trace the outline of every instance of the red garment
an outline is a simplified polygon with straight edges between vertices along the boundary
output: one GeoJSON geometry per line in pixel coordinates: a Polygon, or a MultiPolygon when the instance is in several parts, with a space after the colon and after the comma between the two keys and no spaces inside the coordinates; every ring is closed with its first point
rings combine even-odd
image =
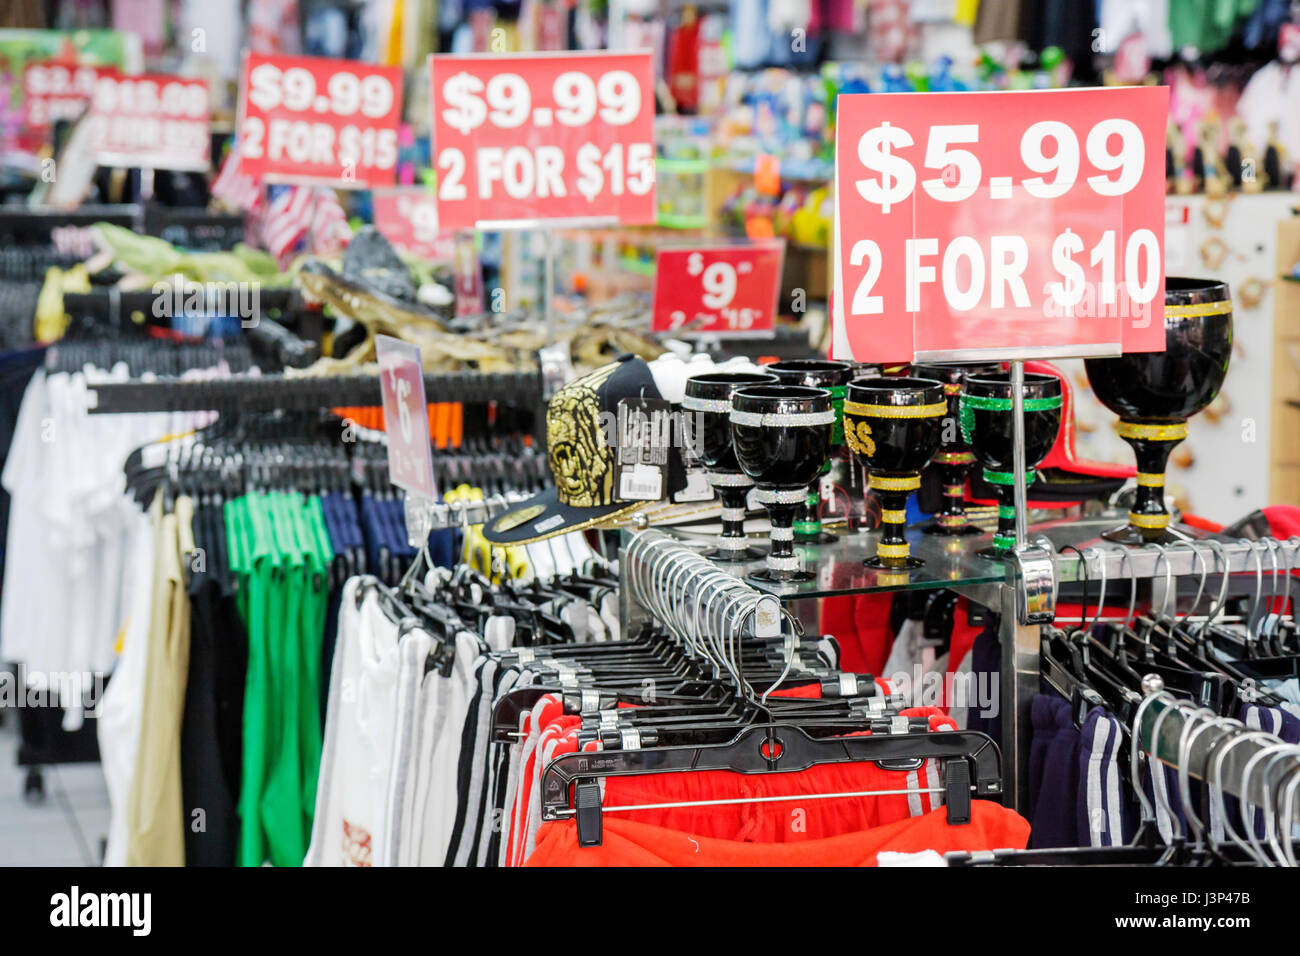
{"type": "Polygon", "coordinates": [[[603,818],[603,843],[600,847],[581,848],[577,845],[576,824],[573,820],[543,824],[536,849],[525,866],[874,866],[878,852],[971,851],[1008,848],[1023,849],[1027,843],[1030,825],[1015,812],[986,800],[973,800],[970,824],[949,826],[943,808],[921,816],[827,838],[793,843],[752,843],[699,836],[625,819],[613,813],[603,818]]]}

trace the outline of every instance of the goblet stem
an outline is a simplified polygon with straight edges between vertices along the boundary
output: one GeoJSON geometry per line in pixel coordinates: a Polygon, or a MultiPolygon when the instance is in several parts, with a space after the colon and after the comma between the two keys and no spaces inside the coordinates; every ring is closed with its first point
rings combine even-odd
{"type": "Polygon", "coordinates": [[[730,486],[719,489],[722,504],[721,511],[722,530],[717,541],[717,550],[722,553],[743,552],[748,549],[748,541],[744,529],[744,522],[746,511],[747,488],[730,486]]]}
{"type": "Polygon", "coordinates": [[[1171,519],[1164,502],[1165,474],[1169,457],[1174,447],[1187,436],[1187,423],[1147,424],[1121,420],[1119,434],[1134,450],[1137,466],[1137,489],[1134,503],[1129,515],[1129,524],[1145,541],[1160,541],[1165,535],[1171,519]]]}
{"type": "Polygon", "coordinates": [[[815,481],[808,486],[805,501],[799,508],[794,525],[794,532],[797,539],[804,540],[817,540],[821,534],[819,481],[815,481]]]}
{"type": "Polygon", "coordinates": [[[756,495],[768,511],[771,527],[770,533],[771,549],[767,558],[766,576],[769,580],[778,581],[802,580],[805,576],[801,572],[798,558],[795,553],[793,524],[803,498],[803,489],[760,489],[756,495]]]}
{"type": "Polygon", "coordinates": [[[969,452],[941,452],[936,458],[943,487],[943,507],[937,516],[934,524],[925,529],[927,533],[948,536],[967,534],[973,528],[967,521],[964,510],[965,478],[969,465],[973,463],[975,457],[969,452]]]}
{"type": "Polygon", "coordinates": [[[870,566],[899,568],[915,566],[919,563],[910,557],[910,546],[905,537],[907,497],[920,485],[920,475],[904,476],[883,476],[872,474],[869,485],[881,501],[881,537],[875,557],[866,560],[870,566]]]}

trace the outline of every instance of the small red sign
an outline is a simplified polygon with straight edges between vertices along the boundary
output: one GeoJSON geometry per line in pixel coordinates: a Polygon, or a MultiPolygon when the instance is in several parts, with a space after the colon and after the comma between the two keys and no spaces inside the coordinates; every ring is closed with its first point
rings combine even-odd
{"type": "Polygon", "coordinates": [[[267,182],[324,182],[342,188],[367,189],[395,184],[402,86],[401,69],[343,60],[248,53],[240,79],[238,131],[243,172],[267,182]]]}
{"type": "Polygon", "coordinates": [[[711,334],[769,336],[773,333],[780,291],[785,247],[783,239],[684,248],[661,248],[657,254],[652,320],[652,329],[657,332],[679,332],[683,335],[711,334]]]}
{"type": "Polygon", "coordinates": [[[78,119],[94,98],[96,85],[100,77],[116,75],[116,68],[87,66],[61,62],[33,62],[25,67],[23,79],[23,103],[25,111],[24,122],[29,129],[46,130],[59,121],[70,121],[78,119]]]}
{"type": "Polygon", "coordinates": [[[400,188],[389,190],[376,190],[373,195],[374,222],[377,229],[391,242],[422,258],[450,262],[454,259],[454,232],[439,230],[436,201],[432,193],[420,187],[400,188]]]}
{"type": "Polygon", "coordinates": [[[857,361],[964,360],[1106,354],[1163,350],[1165,145],[1168,87],[1136,87],[1048,91],[845,95],[837,102],[835,276],[833,302],[834,356],[857,361]]]}
{"type": "Polygon", "coordinates": [[[210,93],[207,79],[155,74],[127,76],[107,71],[96,78],[90,117],[94,153],[99,165],[110,166],[199,171],[207,171],[210,166],[210,93]]]}
{"type": "Polygon", "coordinates": [[[437,491],[433,474],[431,446],[422,365],[418,347],[390,336],[376,335],[376,350],[380,373],[391,482],[413,493],[436,501],[437,491]]]}
{"type": "Polygon", "coordinates": [[[440,56],[430,57],[432,123],[439,217],[444,229],[470,228],[485,222],[598,219],[629,225],[655,222],[654,83],[650,53],[588,53],[440,56]]]}

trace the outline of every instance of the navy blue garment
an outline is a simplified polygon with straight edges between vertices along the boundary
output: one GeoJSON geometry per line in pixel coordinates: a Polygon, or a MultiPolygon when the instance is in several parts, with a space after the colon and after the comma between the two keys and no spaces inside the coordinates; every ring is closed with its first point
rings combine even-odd
{"type": "Polygon", "coordinates": [[[1053,691],[1048,690],[1036,696],[1031,703],[1031,732],[1028,768],[1027,805],[1026,816],[1032,821],[1039,792],[1042,786],[1047,750],[1057,731],[1055,712],[1058,704],[1065,701],[1053,691]]]}
{"type": "Polygon", "coordinates": [[[368,492],[362,494],[360,505],[360,518],[363,531],[368,573],[382,575],[388,551],[387,542],[388,537],[384,530],[384,524],[378,501],[368,492]]]}
{"type": "MultiPolygon", "coordinates": [[[[998,636],[999,618],[995,615],[989,614],[983,631],[976,637],[970,652],[972,680],[977,681],[971,686],[1001,688],[1001,650],[998,636]]],[[[992,716],[982,716],[981,707],[971,707],[968,712],[967,729],[985,733],[1001,746],[1001,706],[992,708],[992,716]]]]}
{"type": "Polygon", "coordinates": [[[1094,707],[1089,712],[1080,728],[1079,771],[1077,806],[1078,820],[1078,846],[1111,846],[1128,845],[1135,833],[1134,810],[1128,795],[1130,790],[1121,777],[1120,766],[1123,726],[1115,716],[1101,707],[1094,707]]]}
{"type": "Polygon", "coordinates": [[[1036,736],[1041,722],[1043,734],[1049,736],[1042,757],[1040,784],[1030,820],[1031,832],[1028,844],[1030,849],[1078,846],[1077,802],[1078,798],[1080,735],[1073,722],[1071,707],[1066,700],[1039,694],[1032,703],[1036,736]]]}

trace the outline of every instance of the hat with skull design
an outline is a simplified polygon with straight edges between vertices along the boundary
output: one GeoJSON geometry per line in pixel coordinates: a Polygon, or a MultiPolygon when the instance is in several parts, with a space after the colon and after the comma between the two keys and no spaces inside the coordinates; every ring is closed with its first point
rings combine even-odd
{"type": "MultiPolygon", "coordinates": [[[[496,544],[521,544],[612,522],[656,502],[619,496],[619,402],[638,399],[662,399],[649,365],[642,359],[629,355],[566,383],[550,400],[546,415],[548,459],[555,486],[517,505],[484,525],[485,539],[496,544]]],[[[666,481],[669,492],[682,481],[680,456],[672,454],[666,481]]]]}

